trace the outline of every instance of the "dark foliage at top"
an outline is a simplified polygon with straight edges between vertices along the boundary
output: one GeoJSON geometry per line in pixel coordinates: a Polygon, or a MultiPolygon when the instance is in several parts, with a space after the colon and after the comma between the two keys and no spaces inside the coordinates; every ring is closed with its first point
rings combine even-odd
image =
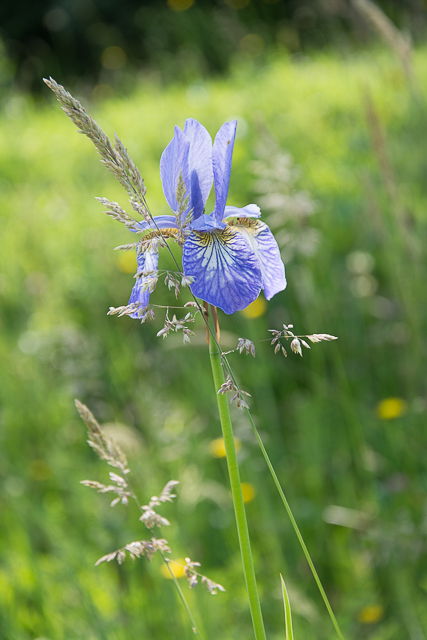
{"type": "MultiPolygon", "coordinates": [[[[135,81],[135,71],[156,71],[165,81],[178,78],[186,80],[209,73],[221,73],[227,70],[231,58],[236,54],[258,58],[272,45],[294,53],[301,53],[331,45],[344,47],[365,41],[371,31],[348,0],[200,0],[84,0],[24,0],[19,6],[11,2],[0,4],[0,35],[12,64],[9,77],[14,77],[19,89],[37,91],[41,89],[40,77],[52,75],[71,86],[84,82],[130,87],[135,81]]],[[[408,30],[416,37],[423,29],[425,11],[420,0],[383,0],[380,4],[389,17],[400,27],[408,30]]]]}

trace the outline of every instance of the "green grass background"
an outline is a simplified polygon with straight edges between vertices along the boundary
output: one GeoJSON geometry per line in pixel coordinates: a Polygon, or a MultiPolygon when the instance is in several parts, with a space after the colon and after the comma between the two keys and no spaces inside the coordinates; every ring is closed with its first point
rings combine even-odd
{"type": "MultiPolygon", "coordinates": [[[[322,234],[316,254],[287,263],[288,289],[269,302],[267,313],[256,319],[220,316],[224,335],[261,339],[284,322],[293,322],[298,333],[327,332],[339,336],[338,342],[316,345],[303,358],[274,356],[268,342],[258,346],[256,359],[232,354],[231,359],[243,388],[252,393],[251,408],[346,638],[382,640],[427,637],[426,483],[426,306],[427,112],[421,89],[427,79],[427,50],[420,49],[414,59],[419,88],[409,88],[397,61],[385,51],[373,50],[344,59],[332,53],[294,62],[275,56],[262,68],[238,64],[227,79],[209,81],[201,88],[178,85],[165,88],[149,81],[135,86],[133,95],[92,102],[88,110],[110,136],[117,130],[146,179],[148,200],[154,214],[168,213],[159,178],[159,159],[174,130],[190,116],[199,119],[213,135],[226,119],[238,117],[242,133],[235,146],[229,202],[241,206],[256,200],[251,169],[260,118],[300,168],[299,188],[307,190],[318,204],[310,223],[322,234]],[[349,257],[356,250],[372,255],[374,286],[369,295],[357,295],[357,276],[348,269],[349,257]],[[323,515],[331,504],[365,513],[361,527],[333,525],[323,515]],[[399,418],[384,421],[376,413],[377,404],[387,396],[404,399],[408,410],[399,418]],[[384,146],[375,146],[365,107],[368,92],[384,135],[384,146]]],[[[126,206],[125,194],[98,161],[92,144],[77,133],[56,102],[35,105],[26,96],[9,96],[0,120],[0,439],[0,636],[6,640],[54,640],[78,638],[108,640],[192,638],[193,634],[171,584],[159,572],[159,560],[93,567],[98,557],[145,535],[134,508],[109,507],[109,500],[78,484],[81,479],[107,480],[107,470],[85,443],[85,430],[72,405],[76,396],[89,406],[101,422],[128,426],[130,468],[144,502],[172,478],[180,481],[177,502],[162,509],[173,525],[161,534],[170,541],[174,557],[189,557],[202,563],[202,570],[228,590],[213,598],[200,587],[191,592],[181,583],[205,637],[235,640],[252,637],[224,459],[213,459],[208,444],[220,434],[203,328],[199,322],[195,344],[184,347],[172,337],[162,342],[154,336],[162,326],[162,313],[152,325],[105,315],[109,307],[126,304],[133,282],[114,246],[134,240],[124,228],[104,215],[94,196],[105,196],[126,206]]],[[[334,638],[334,631],[243,414],[234,411],[243,480],[254,485],[257,495],[247,508],[268,638],[284,638],[284,617],[279,576],[282,572],[289,589],[296,638],[334,638]]],[[[163,303],[173,298],[159,285],[153,300],[163,303]]]]}

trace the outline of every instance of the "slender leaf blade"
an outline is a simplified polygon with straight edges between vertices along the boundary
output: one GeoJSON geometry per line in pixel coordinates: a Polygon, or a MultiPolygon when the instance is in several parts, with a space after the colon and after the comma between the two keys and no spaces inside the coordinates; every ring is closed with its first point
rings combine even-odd
{"type": "Polygon", "coordinates": [[[281,574],[280,575],[281,581],[284,606],[285,612],[286,634],[286,640],[294,640],[293,632],[291,611],[290,602],[285,583],[281,574]]]}

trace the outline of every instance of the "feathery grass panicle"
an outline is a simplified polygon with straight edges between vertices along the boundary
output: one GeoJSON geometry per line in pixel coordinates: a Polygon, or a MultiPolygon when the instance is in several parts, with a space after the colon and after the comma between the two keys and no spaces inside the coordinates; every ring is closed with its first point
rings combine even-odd
{"type": "Polygon", "coordinates": [[[135,164],[131,158],[126,148],[115,132],[114,137],[114,146],[121,159],[124,168],[128,174],[129,178],[139,197],[144,198],[146,193],[146,189],[144,181],[137,166],[135,164]]]}
{"type": "Polygon", "coordinates": [[[178,207],[176,214],[176,220],[179,231],[179,243],[183,245],[184,239],[183,232],[190,222],[193,214],[193,209],[190,209],[187,213],[183,221],[183,215],[188,207],[189,201],[189,196],[187,193],[186,186],[181,171],[180,171],[177,184],[176,192],[176,196],[178,207]]]}
{"type": "Polygon", "coordinates": [[[132,561],[143,556],[145,556],[149,562],[157,551],[161,551],[163,553],[171,553],[171,551],[166,540],[164,539],[158,539],[153,537],[149,540],[134,541],[115,551],[105,555],[98,560],[95,564],[96,567],[104,562],[110,562],[117,559],[118,565],[122,564],[125,559],[127,550],[132,561]]]}
{"type": "Polygon", "coordinates": [[[114,219],[124,224],[127,228],[132,230],[135,229],[135,225],[136,221],[130,216],[127,213],[117,202],[111,201],[104,197],[96,197],[95,199],[99,202],[105,207],[104,213],[114,219]]]}
{"type": "Polygon", "coordinates": [[[132,315],[137,312],[139,318],[142,324],[148,320],[153,320],[155,317],[154,310],[151,308],[148,309],[138,302],[118,307],[110,307],[106,315],[118,315],[119,318],[125,315],[132,315]]]}
{"type": "Polygon", "coordinates": [[[105,460],[109,465],[120,469],[123,474],[129,473],[128,465],[126,456],[121,449],[118,444],[111,439],[106,437],[102,431],[100,426],[91,412],[88,407],[76,399],[75,405],[80,415],[88,430],[88,443],[101,460],[105,460]]]}
{"type": "Polygon", "coordinates": [[[143,180],[138,170],[129,156],[127,151],[121,142],[116,136],[114,148],[108,137],[97,123],[86,111],[79,101],[72,96],[65,88],[50,77],[49,79],[44,79],[45,84],[54,92],[63,109],[66,114],[78,128],[79,132],[87,136],[94,144],[104,165],[116,178],[131,197],[137,195],[143,198],[146,191],[143,180]]]}
{"type": "Polygon", "coordinates": [[[269,332],[273,334],[273,337],[270,344],[274,346],[274,352],[275,354],[282,350],[283,355],[287,358],[287,352],[281,341],[282,339],[289,340],[291,339],[290,348],[296,354],[302,356],[302,350],[301,345],[307,349],[311,349],[310,345],[303,339],[306,338],[314,344],[324,341],[330,341],[338,339],[338,337],[327,334],[309,334],[302,336],[296,336],[291,330],[294,326],[291,324],[287,325],[283,324],[283,330],[278,331],[270,328],[269,332]]]}
{"type": "MultiPolygon", "coordinates": [[[[156,511],[156,507],[168,502],[170,503],[177,497],[173,490],[180,483],[175,480],[168,481],[158,496],[154,494],[147,505],[142,505],[127,479],[127,475],[130,471],[127,467],[127,461],[124,454],[116,443],[104,435],[100,426],[89,409],[79,401],[75,400],[76,407],[88,430],[89,434],[88,443],[101,459],[113,466],[121,469],[123,476],[110,471],[109,475],[112,484],[106,485],[97,481],[89,480],[80,481],[83,485],[93,489],[102,494],[109,493],[117,494],[109,506],[114,506],[120,503],[126,507],[129,503],[129,499],[133,499],[141,513],[139,520],[149,530],[158,527],[169,526],[170,522],[156,511]]],[[[151,539],[134,541],[101,557],[95,564],[95,567],[105,562],[117,561],[119,565],[123,563],[127,553],[133,561],[144,556],[149,562],[155,554],[159,553],[170,572],[169,561],[164,555],[171,552],[167,539],[151,537],[151,539]]],[[[184,572],[191,588],[197,586],[199,577],[202,585],[206,587],[211,595],[215,595],[220,591],[225,592],[224,587],[196,571],[195,567],[200,567],[200,563],[192,561],[186,557],[184,572]]],[[[196,628],[191,612],[177,583],[174,578],[175,586],[191,620],[193,628],[196,628]]]]}

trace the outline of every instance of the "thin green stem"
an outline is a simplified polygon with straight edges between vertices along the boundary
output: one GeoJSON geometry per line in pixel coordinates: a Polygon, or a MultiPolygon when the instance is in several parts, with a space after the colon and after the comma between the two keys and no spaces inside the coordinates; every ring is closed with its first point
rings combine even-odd
{"type": "Polygon", "coordinates": [[[258,442],[260,448],[281,498],[291,522],[298,539],[323,599],[338,636],[342,640],[344,639],[333,611],[316,570],[303,538],[288,502],[276,474],[273,466],[249,410],[245,409],[246,413],[258,442]]]}
{"type": "MultiPolygon", "coordinates": [[[[175,588],[180,599],[186,611],[192,625],[192,629],[199,639],[199,640],[203,640],[193,615],[180,586],[171,568],[168,560],[165,556],[161,549],[159,552],[163,560],[167,567],[172,579],[174,583],[175,588]]],[[[133,488],[128,479],[127,480],[127,484],[132,498],[141,512],[144,513],[136,494],[133,488]]]]}
{"type": "Polygon", "coordinates": [[[185,609],[192,624],[192,629],[194,634],[196,634],[199,640],[203,640],[189,606],[186,601],[185,597],[179,584],[170,566],[169,562],[161,552],[163,560],[167,567],[173,581],[179,597],[185,609]]]}
{"type": "MultiPolygon", "coordinates": [[[[231,488],[244,573],[253,625],[256,640],[266,640],[266,637],[257,587],[249,535],[241,487],[240,478],[229,407],[226,395],[217,393],[217,400],[220,419],[225,446],[231,488]]],[[[216,393],[225,381],[221,357],[221,351],[216,342],[211,338],[209,342],[209,351],[216,393]]]]}

